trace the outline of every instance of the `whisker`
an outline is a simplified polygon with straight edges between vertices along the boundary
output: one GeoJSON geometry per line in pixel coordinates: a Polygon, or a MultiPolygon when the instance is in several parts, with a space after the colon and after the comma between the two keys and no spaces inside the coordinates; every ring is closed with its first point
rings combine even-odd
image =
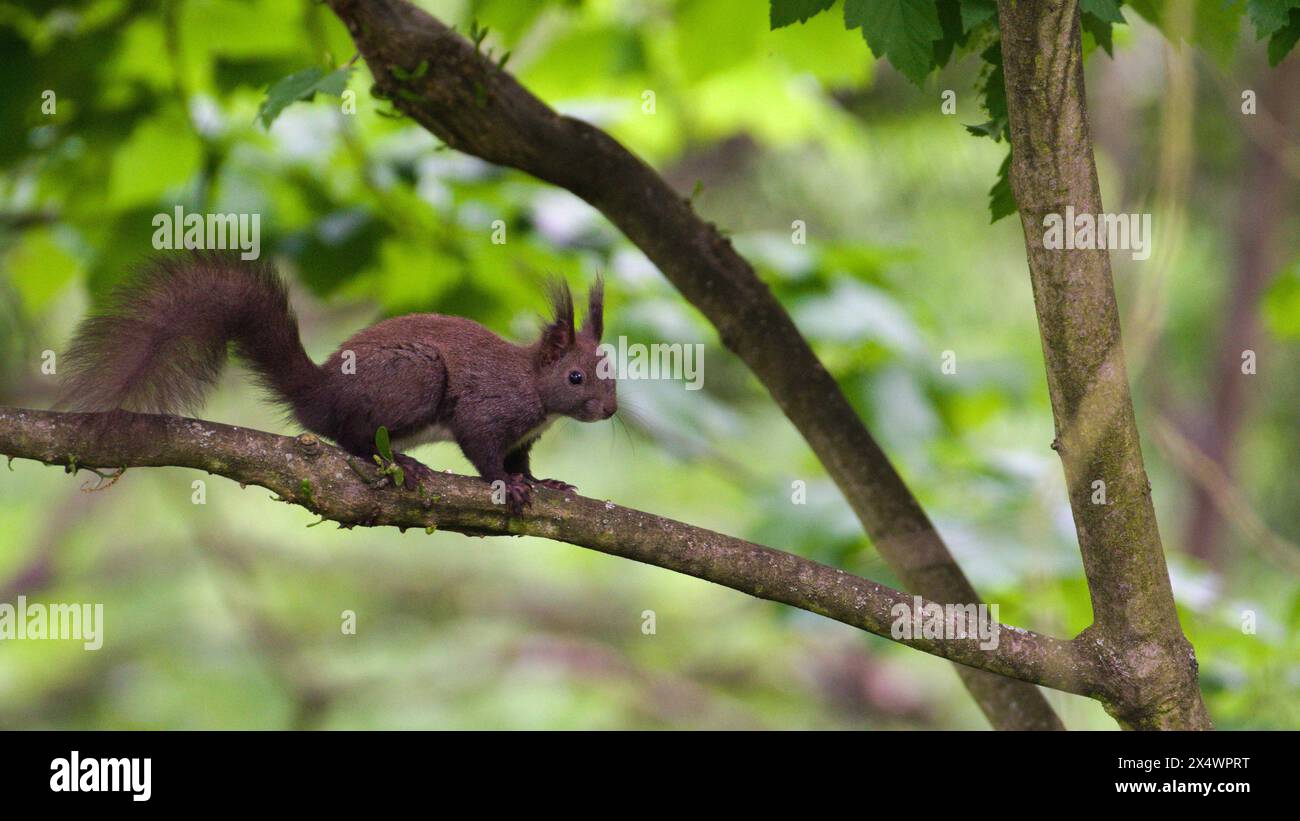
{"type": "Polygon", "coordinates": [[[626,422],[617,414],[613,418],[616,424],[615,428],[621,427],[629,443],[629,448],[633,454],[635,454],[636,442],[630,431],[626,422]]]}
{"type": "Polygon", "coordinates": [[[625,424],[628,419],[635,425],[644,430],[648,429],[652,426],[646,424],[646,417],[642,410],[624,400],[621,404],[618,412],[615,418],[622,417],[625,424]]]}

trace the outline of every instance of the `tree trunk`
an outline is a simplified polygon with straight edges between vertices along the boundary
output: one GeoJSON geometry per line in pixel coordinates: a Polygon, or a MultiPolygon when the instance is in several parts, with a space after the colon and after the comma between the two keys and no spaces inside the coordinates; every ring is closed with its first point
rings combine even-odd
{"type": "Polygon", "coordinates": [[[1021,217],[1057,435],[1053,445],[1061,456],[1093,609],[1093,624],[1079,637],[1113,673],[1101,700],[1124,727],[1148,729],[1208,729],[1211,725],[1198,689],[1195,655],[1179,624],[1144,467],[1121,344],[1119,317],[1107,250],[1052,250],[1044,246],[1045,216],[1066,214],[1067,205],[1078,215],[1103,213],[1087,119],[1078,2],[1045,3],[998,0],[1012,148],[1011,182],[1021,217]]]}

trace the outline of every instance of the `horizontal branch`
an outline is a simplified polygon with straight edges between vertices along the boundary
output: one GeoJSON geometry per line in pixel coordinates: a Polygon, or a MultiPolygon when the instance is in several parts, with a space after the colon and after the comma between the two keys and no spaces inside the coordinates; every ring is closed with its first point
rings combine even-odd
{"type": "Polygon", "coordinates": [[[307,433],[294,438],[188,418],[132,413],[78,414],[0,407],[0,454],[78,470],[173,466],[197,469],[272,491],[280,498],[345,527],[378,526],[448,530],[471,535],[531,535],[557,540],[668,569],[818,614],[963,665],[1073,693],[1095,694],[1100,676],[1074,643],[999,624],[997,647],[981,650],[979,637],[951,639],[892,638],[895,605],[913,606],[913,596],[792,554],[633,509],[568,493],[538,489],[522,515],[514,516],[492,501],[490,488],[477,478],[437,473],[414,491],[374,484],[369,475],[375,470],[307,433]]]}
{"type": "MultiPolygon", "coordinates": [[[[372,92],[382,96],[452,148],[502,166],[515,168],[572,192],[602,212],[716,328],[722,343],[748,366],[804,438],[839,487],[881,555],[911,589],[938,600],[976,602],[979,597],[918,502],[780,302],[731,243],[656,172],[607,133],[583,121],[556,113],[471,42],[406,0],[326,0],[347,27],[376,82],[372,92]]],[[[962,679],[991,723],[1000,729],[1064,729],[1041,693],[1015,682],[959,668],[962,679]]]]}

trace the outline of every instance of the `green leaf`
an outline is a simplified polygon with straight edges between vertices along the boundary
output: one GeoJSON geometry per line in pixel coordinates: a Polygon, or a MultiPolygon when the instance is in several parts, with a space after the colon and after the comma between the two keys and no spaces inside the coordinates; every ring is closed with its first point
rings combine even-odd
{"type": "Polygon", "coordinates": [[[399,80],[405,82],[414,79],[418,79],[422,77],[427,73],[428,67],[428,60],[422,60],[413,71],[408,71],[399,65],[394,64],[389,67],[390,72],[399,80]]]}
{"type": "Polygon", "coordinates": [[[1081,26],[1107,54],[1113,57],[1113,48],[1112,25],[1117,23],[1122,24],[1126,22],[1120,10],[1121,0],[1081,0],[1081,26]]]}
{"type": "Polygon", "coordinates": [[[860,28],[863,37],[874,54],[886,57],[893,66],[919,86],[934,64],[934,41],[942,39],[944,34],[939,18],[935,0],[846,0],[844,9],[845,25],[848,29],[860,28]]]}
{"type": "Polygon", "coordinates": [[[376,449],[381,456],[389,462],[393,461],[389,432],[385,426],[380,426],[377,430],[375,436],[376,449]]]}
{"type": "Polygon", "coordinates": [[[1256,39],[1263,39],[1274,34],[1286,26],[1288,22],[1289,12],[1294,5],[1293,0],[1247,0],[1247,13],[1255,27],[1257,35],[1256,39]]]}
{"type": "Polygon", "coordinates": [[[770,0],[770,28],[775,29],[790,25],[796,22],[802,23],[833,6],[835,0],[770,0]]]}
{"type": "Polygon", "coordinates": [[[1009,179],[1009,172],[1011,161],[1011,152],[1009,151],[1000,168],[997,180],[989,193],[989,205],[991,216],[990,224],[1019,211],[1016,203],[1009,179]]]}
{"type": "Polygon", "coordinates": [[[1002,129],[996,121],[991,120],[984,123],[974,125],[966,124],[964,126],[968,132],[975,136],[979,136],[988,137],[996,141],[1000,141],[1003,136],[1002,129]]]}
{"type": "Polygon", "coordinates": [[[996,21],[997,15],[996,0],[962,0],[961,9],[962,25],[966,32],[970,32],[979,26],[990,20],[996,21]]]}
{"type": "Polygon", "coordinates": [[[980,98],[982,107],[990,117],[989,121],[975,126],[967,125],[967,131],[978,136],[986,136],[998,141],[1010,138],[1009,119],[1005,91],[1005,84],[1000,42],[994,41],[981,55],[984,65],[980,79],[976,82],[976,91],[980,98]]]}
{"type": "Polygon", "coordinates": [[[936,0],[936,7],[939,17],[943,36],[933,44],[933,61],[934,65],[941,68],[948,63],[957,45],[964,45],[968,38],[964,32],[961,19],[960,0],[936,0]]]}
{"type": "Polygon", "coordinates": [[[1276,66],[1284,59],[1300,39],[1300,8],[1294,8],[1290,11],[1288,24],[1275,32],[1269,40],[1268,49],[1268,58],[1270,66],[1276,66]]]}
{"type": "Polygon", "coordinates": [[[1113,56],[1112,24],[1089,13],[1082,13],[1081,18],[1081,25],[1084,31],[1091,35],[1095,41],[1108,55],[1113,56]]]}
{"type": "Polygon", "coordinates": [[[1102,22],[1113,23],[1124,23],[1125,21],[1120,11],[1120,0],[1082,0],[1080,7],[1082,12],[1093,16],[1102,22]]]}
{"type": "Polygon", "coordinates": [[[281,79],[269,87],[265,97],[259,108],[257,118],[267,129],[286,107],[296,101],[310,101],[318,92],[339,96],[345,90],[351,67],[345,67],[326,73],[318,67],[311,67],[281,79]]]}
{"type": "MultiPolygon", "coordinates": [[[[976,87],[982,106],[991,119],[978,125],[965,125],[966,131],[977,136],[985,136],[999,142],[1005,139],[1010,143],[1010,130],[1000,41],[995,41],[980,54],[984,65],[976,87]]],[[[999,170],[997,180],[989,192],[989,206],[992,223],[1015,212],[1017,208],[1009,181],[1010,155],[1010,150],[999,170]]]]}
{"type": "MultiPolygon", "coordinates": [[[[316,87],[315,91],[336,96],[341,95],[346,88],[351,68],[346,66],[335,70],[326,75],[316,87]]],[[[304,99],[310,99],[309,95],[304,99]]]]}

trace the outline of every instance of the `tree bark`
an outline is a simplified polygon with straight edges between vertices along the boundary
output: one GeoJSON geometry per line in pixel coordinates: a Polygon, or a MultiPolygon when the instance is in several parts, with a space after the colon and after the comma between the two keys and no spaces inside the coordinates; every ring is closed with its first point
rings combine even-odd
{"type": "MultiPolygon", "coordinates": [[[[857,515],[881,555],[912,590],[940,602],[978,602],[979,597],[917,501],[779,302],[715,227],[698,218],[690,204],[649,167],[604,132],[584,122],[555,113],[453,30],[404,0],[326,0],[347,27],[376,80],[373,90],[451,147],[499,165],[515,168],[571,191],[605,214],[715,326],[724,345],[746,363],[812,448],[857,515]]],[[[958,673],[993,726],[1000,729],[1064,729],[1041,693],[1024,684],[960,667],[958,673]]]]}
{"type": "Polygon", "coordinates": [[[1122,349],[1118,311],[1107,250],[1054,250],[1044,247],[1045,216],[1052,215],[1103,213],[1087,119],[1077,0],[1054,3],[998,1],[1012,148],[1011,182],[1021,217],[1057,435],[1053,446],[1061,456],[1093,610],[1093,624],[1080,636],[1115,675],[1102,702],[1123,727],[1147,729],[1209,729],[1211,724],[1198,687],[1196,657],[1179,624],[1142,457],[1122,349]],[[1105,502],[1094,503],[1100,486],[1105,502]]]}

